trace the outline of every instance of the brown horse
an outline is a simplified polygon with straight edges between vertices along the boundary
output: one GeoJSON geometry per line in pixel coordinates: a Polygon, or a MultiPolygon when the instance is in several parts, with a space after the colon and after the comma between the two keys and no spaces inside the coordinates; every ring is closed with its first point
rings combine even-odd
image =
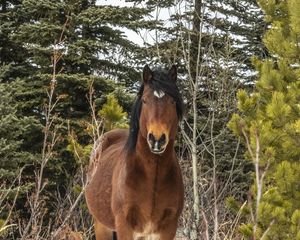
{"type": "Polygon", "coordinates": [[[116,232],[118,240],[149,239],[169,240],[174,239],[176,232],[179,217],[182,211],[183,203],[183,186],[181,173],[174,149],[174,143],[179,121],[182,116],[183,108],[182,98],[176,85],[177,71],[174,65],[169,71],[158,69],[153,71],[146,65],[143,71],[143,82],[132,111],[130,126],[130,130],[115,130],[105,133],[101,140],[101,147],[93,153],[97,163],[91,171],[95,171],[94,175],[86,189],[85,195],[89,210],[94,219],[96,240],[103,240],[116,238],[112,231],[116,232]]]}

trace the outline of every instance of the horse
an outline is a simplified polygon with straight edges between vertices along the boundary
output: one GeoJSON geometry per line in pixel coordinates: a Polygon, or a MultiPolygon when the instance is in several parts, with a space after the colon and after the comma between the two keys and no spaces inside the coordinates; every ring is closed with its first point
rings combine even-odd
{"type": "Polygon", "coordinates": [[[129,130],[121,129],[112,130],[102,135],[99,146],[93,154],[96,164],[88,171],[95,171],[86,188],[85,197],[89,211],[93,218],[96,240],[106,240],[110,239],[127,240],[145,239],[152,240],[170,240],[175,238],[178,223],[183,207],[183,182],[180,168],[174,147],[179,122],[183,114],[183,101],[176,83],[177,77],[177,70],[175,65],[168,70],[160,68],[151,70],[147,64],[143,70],[142,76],[143,80],[132,109],[129,130]]]}

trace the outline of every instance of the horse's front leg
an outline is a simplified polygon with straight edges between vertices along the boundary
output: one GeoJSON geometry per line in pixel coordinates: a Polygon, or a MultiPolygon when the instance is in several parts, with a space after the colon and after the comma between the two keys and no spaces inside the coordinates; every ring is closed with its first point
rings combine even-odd
{"type": "Polygon", "coordinates": [[[111,240],[112,238],[112,231],[99,222],[98,220],[94,219],[94,227],[96,240],[111,240]]]}
{"type": "Polygon", "coordinates": [[[115,221],[117,237],[118,240],[133,240],[133,230],[131,226],[130,226],[126,220],[126,219],[123,214],[119,214],[119,215],[115,217],[115,221]]]}
{"type": "Polygon", "coordinates": [[[159,240],[171,240],[175,239],[177,227],[177,219],[176,221],[175,220],[171,222],[170,222],[162,227],[159,232],[159,240]]]}

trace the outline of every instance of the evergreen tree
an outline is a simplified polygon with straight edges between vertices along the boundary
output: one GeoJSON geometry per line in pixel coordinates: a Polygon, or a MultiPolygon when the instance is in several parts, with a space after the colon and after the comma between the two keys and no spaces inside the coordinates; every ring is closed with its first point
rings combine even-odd
{"type": "Polygon", "coordinates": [[[8,185],[15,179],[18,173],[16,169],[30,163],[32,163],[36,160],[33,154],[28,151],[23,151],[22,146],[26,138],[26,134],[30,134],[30,128],[35,122],[38,127],[39,125],[35,119],[31,117],[23,117],[18,115],[18,103],[14,96],[19,92],[23,90],[21,81],[17,81],[12,84],[0,83],[0,124],[1,128],[0,133],[0,141],[1,145],[0,152],[0,156],[1,160],[0,165],[0,176],[2,181],[6,180],[8,185]]]}
{"type": "MultiPolygon", "coordinates": [[[[165,4],[160,4],[160,1],[146,1],[151,8],[170,8],[171,17],[162,25],[157,27],[156,41],[154,45],[150,45],[147,53],[154,57],[149,60],[162,63],[170,63],[175,62],[179,65],[184,67],[188,64],[179,60],[184,59],[181,40],[185,40],[185,46],[190,46],[192,50],[190,53],[192,58],[196,58],[199,46],[199,37],[201,34],[201,55],[207,57],[209,68],[207,72],[211,72],[212,76],[220,71],[220,66],[217,65],[218,58],[223,55],[223,59],[227,57],[226,51],[230,51],[230,59],[231,65],[226,66],[227,69],[232,71],[232,76],[233,80],[249,84],[253,84],[254,68],[250,60],[251,56],[256,55],[264,58],[270,55],[264,46],[261,38],[262,34],[267,28],[268,24],[263,21],[263,13],[255,0],[244,0],[240,1],[232,0],[214,0],[204,1],[200,0],[194,1],[187,0],[181,2],[176,7],[176,3],[165,1],[165,4]],[[212,49],[216,55],[215,57],[207,56],[207,49],[212,49]],[[159,58],[156,57],[159,53],[159,58]]],[[[189,64],[195,68],[196,64],[195,59],[189,64]]]]}
{"type": "MultiPolygon", "coordinates": [[[[1,78],[9,66],[2,66],[0,69],[0,180],[1,184],[0,205],[0,230],[5,229],[10,223],[15,221],[17,214],[20,214],[20,210],[19,205],[26,201],[28,191],[32,190],[34,187],[34,176],[30,176],[32,165],[38,161],[39,155],[26,149],[24,146],[26,146],[33,128],[39,128],[41,127],[38,121],[32,117],[26,117],[18,115],[19,102],[17,101],[17,97],[24,89],[23,83],[19,80],[17,80],[10,84],[1,82],[1,78]],[[16,197],[18,200],[14,205],[14,198],[16,197]],[[12,216],[9,214],[12,210],[14,213],[12,216]],[[28,177],[23,178],[24,175],[28,177]]],[[[4,236],[8,237],[7,231],[0,231],[0,237],[4,236]]]]}
{"type": "MultiPolygon", "coordinates": [[[[107,94],[107,101],[98,112],[97,116],[99,119],[99,121],[102,125],[102,131],[104,132],[109,131],[116,128],[128,128],[127,119],[127,113],[123,111],[122,107],[119,103],[114,93],[107,94]]],[[[80,144],[78,140],[74,134],[69,137],[69,144],[67,150],[72,153],[77,161],[82,164],[87,165],[89,161],[92,148],[94,143],[86,145],[80,144]]],[[[89,127],[86,127],[86,133],[92,137],[92,133],[90,131],[91,125],[88,123],[85,124],[89,127]]]]}
{"type": "MultiPolygon", "coordinates": [[[[151,27],[153,23],[143,20],[143,16],[150,11],[142,8],[128,7],[98,6],[94,0],[38,1],[29,0],[19,1],[7,1],[1,1],[1,13],[0,17],[1,23],[1,46],[0,65],[5,64],[11,66],[2,80],[6,82],[14,82],[17,75],[24,83],[24,90],[18,97],[20,105],[18,114],[26,116],[35,116],[38,121],[44,124],[44,105],[47,100],[47,91],[53,70],[53,51],[57,49],[61,57],[56,66],[56,84],[55,97],[60,99],[54,111],[57,116],[58,121],[64,125],[67,118],[71,124],[84,139],[83,127],[80,122],[89,117],[89,104],[86,97],[90,82],[94,83],[96,102],[98,108],[105,102],[106,94],[124,85],[128,85],[140,77],[133,67],[133,60],[139,55],[139,47],[126,38],[122,32],[116,26],[131,29],[135,31],[141,28],[151,27]]],[[[73,167],[69,160],[70,156],[64,150],[67,141],[63,138],[60,142],[56,153],[57,159],[53,162],[56,167],[52,177],[57,176],[57,180],[62,179],[59,175],[66,172],[72,172],[73,167]]],[[[41,151],[42,133],[37,127],[28,138],[32,139],[26,147],[32,151],[41,151]]],[[[121,102],[127,111],[129,110],[129,99],[122,95],[121,102]]],[[[60,131],[66,131],[65,127],[60,131]]]]}
{"type": "Polygon", "coordinates": [[[101,110],[97,113],[103,118],[104,124],[104,129],[107,131],[111,130],[115,128],[128,128],[128,124],[126,123],[127,117],[127,113],[123,111],[123,107],[119,105],[118,101],[114,95],[110,93],[107,97],[107,102],[103,105],[101,110]]]}
{"type": "Polygon", "coordinates": [[[204,4],[209,9],[208,14],[204,17],[210,27],[216,29],[218,33],[217,34],[221,39],[217,43],[222,45],[222,38],[226,41],[227,37],[228,39],[232,53],[232,61],[236,62],[238,67],[234,66],[235,71],[233,75],[236,78],[244,84],[246,83],[252,85],[255,77],[255,73],[253,65],[251,62],[251,57],[255,55],[265,59],[269,55],[268,51],[264,45],[262,39],[262,34],[267,28],[268,24],[263,19],[263,11],[260,9],[256,0],[243,0],[239,1],[231,0],[211,0],[204,4]]]}
{"type": "Polygon", "coordinates": [[[299,42],[300,24],[300,2],[296,0],[284,1],[272,1],[260,0],[259,3],[266,15],[265,20],[270,23],[271,27],[264,36],[264,42],[269,51],[275,59],[260,60],[256,58],[253,61],[259,74],[254,93],[248,94],[243,90],[238,93],[240,115],[233,115],[230,126],[236,134],[243,137],[248,148],[247,157],[252,159],[256,170],[255,182],[252,188],[252,217],[248,224],[241,226],[242,234],[250,239],[279,239],[291,240],[300,239],[300,165],[299,161],[300,153],[299,137],[300,117],[299,103],[300,99],[300,86],[299,82],[300,74],[299,68],[300,60],[299,42]]]}

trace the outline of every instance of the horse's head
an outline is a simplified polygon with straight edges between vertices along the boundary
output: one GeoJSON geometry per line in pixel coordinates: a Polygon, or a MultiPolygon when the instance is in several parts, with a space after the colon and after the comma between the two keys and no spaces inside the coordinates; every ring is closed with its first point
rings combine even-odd
{"type": "Polygon", "coordinates": [[[170,140],[174,140],[177,130],[178,123],[182,113],[182,100],[176,85],[177,75],[177,70],[174,65],[169,71],[159,69],[153,71],[146,65],[143,71],[143,90],[141,94],[141,109],[139,121],[140,132],[143,137],[146,138],[150,149],[152,153],[159,154],[164,152],[170,140]]]}

